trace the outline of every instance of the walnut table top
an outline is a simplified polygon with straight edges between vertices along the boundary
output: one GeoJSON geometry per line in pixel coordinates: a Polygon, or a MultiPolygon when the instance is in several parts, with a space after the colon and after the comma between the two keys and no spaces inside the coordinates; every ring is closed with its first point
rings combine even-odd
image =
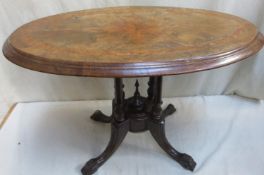
{"type": "Polygon", "coordinates": [[[95,9],[65,13],[40,19],[24,25],[16,30],[7,40],[3,49],[4,54],[9,60],[18,65],[33,70],[50,73],[66,75],[83,76],[108,77],[132,77],[151,76],[172,75],[193,72],[221,67],[241,60],[254,54],[260,50],[264,43],[263,35],[258,31],[254,25],[247,21],[238,17],[222,13],[204,10],[162,7],[116,7],[112,8],[95,9]]]}

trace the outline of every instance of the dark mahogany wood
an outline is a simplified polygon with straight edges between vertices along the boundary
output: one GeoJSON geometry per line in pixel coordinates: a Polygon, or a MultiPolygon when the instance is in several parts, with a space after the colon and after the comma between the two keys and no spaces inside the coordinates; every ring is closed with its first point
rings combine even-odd
{"type": "Polygon", "coordinates": [[[110,123],[111,122],[113,117],[112,116],[108,116],[103,113],[99,110],[97,110],[93,113],[95,114],[92,114],[91,119],[94,119],[92,120],[104,123],[110,123]]]}
{"type": "Polygon", "coordinates": [[[171,104],[168,105],[166,109],[162,111],[161,104],[162,106],[162,77],[158,76],[159,77],[150,77],[149,83],[148,93],[148,97],[142,97],[138,89],[139,85],[138,81],[135,82],[136,89],[133,97],[125,99],[123,88],[124,86],[122,82],[122,79],[118,78],[115,79],[115,98],[113,101],[113,113],[111,116],[107,116],[100,111],[96,111],[91,117],[93,120],[105,123],[111,123],[112,127],[111,138],[107,147],[103,153],[96,158],[89,160],[83,168],[82,171],[83,175],[89,175],[95,172],[110,157],[121,143],[128,131],[133,132],[141,132],[149,130],[154,138],[161,147],[167,153],[184,168],[188,170],[193,171],[196,165],[196,164],[192,157],[186,154],[178,152],[176,149],[174,149],[168,141],[165,134],[165,117],[170,115],[176,111],[175,107],[171,104]],[[122,106],[122,108],[118,108],[117,106],[122,106]]]}
{"type": "Polygon", "coordinates": [[[184,168],[188,170],[192,171],[195,169],[196,163],[191,156],[187,155],[188,154],[178,152],[177,150],[173,148],[173,147],[168,141],[165,135],[165,123],[164,119],[158,121],[154,119],[155,120],[151,120],[148,124],[150,133],[151,133],[154,138],[163,150],[175,160],[184,168]]]}
{"type": "Polygon", "coordinates": [[[100,155],[99,156],[88,161],[81,171],[83,174],[84,175],[88,175],[92,174],[97,171],[97,169],[105,163],[116,150],[122,142],[126,135],[129,129],[129,125],[128,121],[124,121],[120,123],[115,121],[116,122],[112,122],[111,127],[111,137],[109,142],[104,152],[100,155]]]}
{"type": "Polygon", "coordinates": [[[171,75],[194,72],[211,69],[227,65],[244,59],[258,52],[262,47],[264,43],[263,36],[252,23],[238,17],[223,13],[203,10],[167,7],[115,7],[80,11],[61,14],[40,19],[24,25],[15,31],[7,40],[3,48],[3,53],[9,60],[18,65],[26,68],[38,71],[56,74],[80,76],[109,77],[129,77],[171,75]]]}

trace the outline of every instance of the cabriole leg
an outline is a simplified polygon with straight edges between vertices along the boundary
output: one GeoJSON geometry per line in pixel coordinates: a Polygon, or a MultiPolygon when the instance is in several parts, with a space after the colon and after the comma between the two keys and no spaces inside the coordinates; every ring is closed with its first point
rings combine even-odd
{"type": "Polygon", "coordinates": [[[153,92],[154,96],[153,101],[154,103],[152,111],[151,116],[148,123],[148,128],[150,132],[156,141],[164,151],[168,154],[175,160],[183,167],[186,169],[193,171],[196,165],[195,161],[193,160],[191,156],[187,155],[188,154],[181,153],[174,149],[168,141],[165,134],[165,122],[164,118],[169,115],[176,111],[173,105],[169,105],[164,111],[161,111],[161,107],[162,101],[161,99],[162,95],[162,77],[155,77],[153,82],[153,92]]]}
{"type": "MultiPolygon", "coordinates": [[[[111,137],[109,142],[108,145],[103,153],[97,157],[92,159],[87,162],[85,166],[81,170],[83,175],[90,175],[97,171],[97,169],[101,166],[107,161],[120,145],[129,131],[129,121],[125,120],[124,113],[124,100],[123,83],[121,78],[116,78],[115,81],[115,97],[113,101],[113,116],[111,126],[111,137]]],[[[99,112],[96,115],[96,119],[100,119],[99,118],[104,120],[105,115],[99,112]]]]}
{"type": "Polygon", "coordinates": [[[164,121],[160,121],[154,122],[155,121],[150,121],[149,124],[149,130],[152,135],[156,141],[164,151],[180,164],[182,167],[188,170],[193,171],[196,165],[196,164],[192,157],[186,154],[178,152],[178,151],[174,149],[168,141],[165,134],[165,123],[164,121]]]}
{"type": "Polygon", "coordinates": [[[119,123],[113,122],[111,128],[111,137],[109,142],[108,145],[103,153],[97,157],[90,160],[89,160],[81,170],[83,175],[90,175],[97,171],[97,169],[101,166],[107,161],[120,145],[124,139],[129,129],[129,125],[128,121],[124,121],[126,122],[119,123]]]}

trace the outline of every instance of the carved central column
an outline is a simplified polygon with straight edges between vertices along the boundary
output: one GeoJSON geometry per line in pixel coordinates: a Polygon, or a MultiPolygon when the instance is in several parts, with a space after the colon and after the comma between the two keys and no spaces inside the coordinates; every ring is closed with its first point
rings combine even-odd
{"type": "Polygon", "coordinates": [[[101,111],[96,111],[91,117],[93,120],[106,123],[111,123],[111,137],[107,147],[103,153],[97,157],[90,160],[85,165],[82,170],[83,175],[89,175],[93,173],[101,166],[106,162],[119,146],[125,137],[128,131],[135,132],[140,132],[149,130],[151,134],[163,150],[183,167],[189,170],[193,171],[196,165],[192,157],[186,154],[179,152],[172,147],[168,141],[165,134],[165,117],[170,115],[176,111],[175,107],[172,104],[168,105],[166,109],[162,111],[161,104],[162,106],[162,79],[161,75],[156,77],[150,77],[148,84],[149,86],[147,91],[148,95],[147,97],[141,97],[139,90],[139,83],[136,79],[135,87],[135,91],[133,96],[129,98],[125,99],[125,94],[123,90],[124,86],[121,78],[115,78],[114,82],[115,92],[115,96],[113,100],[113,107],[112,115],[108,116],[104,115],[101,111]]]}

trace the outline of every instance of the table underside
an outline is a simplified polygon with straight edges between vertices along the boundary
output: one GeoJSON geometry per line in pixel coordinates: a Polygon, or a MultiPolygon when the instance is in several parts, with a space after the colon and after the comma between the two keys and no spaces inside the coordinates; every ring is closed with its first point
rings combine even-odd
{"type": "Polygon", "coordinates": [[[138,81],[135,82],[136,89],[133,97],[125,98],[125,94],[123,90],[124,86],[122,78],[115,78],[115,96],[112,102],[112,115],[108,116],[104,115],[101,111],[97,110],[91,117],[95,121],[111,124],[111,135],[110,140],[105,150],[97,157],[89,160],[81,170],[83,175],[88,175],[92,174],[109,159],[112,155],[118,148],[124,139],[128,132],[141,132],[149,130],[151,134],[163,150],[176,161],[184,168],[188,170],[193,171],[196,165],[196,164],[192,157],[184,153],[181,153],[174,149],[167,139],[165,133],[165,118],[170,115],[176,111],[175,107],[171,104],[163,111],[161,107],[162,103],[162,76],[156,76],[154,77],[150,77],[148,83],[149,87],[147,91],[148,97],[143,97],[141,96],[138,89],[139,85],[138,81]]]}

